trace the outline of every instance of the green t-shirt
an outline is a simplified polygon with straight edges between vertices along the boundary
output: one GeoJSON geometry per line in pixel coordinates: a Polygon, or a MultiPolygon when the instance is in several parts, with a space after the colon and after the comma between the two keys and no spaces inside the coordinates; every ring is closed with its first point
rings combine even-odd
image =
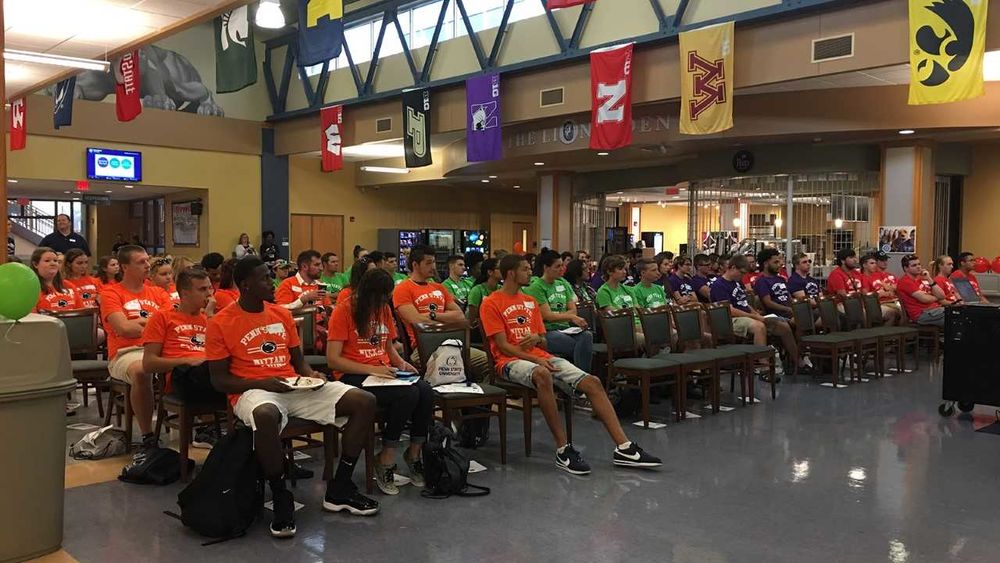
{"type": "MultiPolygon", "coordinates": [[[[541,305],[547,304],[553,313],[565,313],[568,309],[568,304],[576,299],[571,285],[562,278],[556,278],[553,283],[547,283],[543,278],[536,278],[533,282],[522,290],[526,294],[534,298],[541,305]]],[[[553,322],[545,321],[546,330],[562,330],[571,326],[571,322],[565,321],[553,322]]]]}
{"type": "Polygon", "coordinates": [[[636,307],[636,301],[633,293],[633,289],[620,283],[617,289],[612,289],[606,282],[598,290],[596,299],[598,307],[602,309],[608,307],[615,310],[632,307],[636,307]]]}
{"type": "Polygon", "coordinates": [[[653,284],[648,288],[644,287],[641,283],[631,288],[636,302],[636,306],[642,308],[653,308],[666,305],[668,302],[663,286],[657,284],[653,284]]]}
{"type": "MultiPolygon", "coordinates": [[[[490,289],[485,283],[474,285],[469,291],[468,298],[468,305],[477,307],[481,306],[483,299],[495,291],[490,289]]],[[[499,284],[497,289],[500,289],[499,284]]]]}
{"type": "Polygon", "coordinates": [[[460,301],[464,303],[468,303],[469,294],[472,284],[471,278],[461,278],[457,283],[450,278],[446,278],[442,285],[451,293],[455,300],[460,301]]]}
{"type": "Polygon", "coordinates": [[[337,273],[331,276],[321,276],[320,282],[328,286],[328,291],[334,296],[345,287],[348,283],[349,278],[345,277],[345,273],[337,273]]]}
{"type": "Polygon", "coordinates": [[[408,278],[408,276],[400,272],[397,272],[391,275],[394,281],[394,285],[397,286],[408,278]]]}

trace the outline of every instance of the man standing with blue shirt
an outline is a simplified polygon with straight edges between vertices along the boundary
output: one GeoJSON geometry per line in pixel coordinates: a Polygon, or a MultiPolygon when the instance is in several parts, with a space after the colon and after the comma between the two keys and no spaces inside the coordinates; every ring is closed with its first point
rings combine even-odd
{"type": "Polygon", "coordinates": [[[79,248],[88,256],[92,255],[87,240],[81,235],[73,231],[70,217],[65,214],[60,214],[55,217],[56,231],[44,237],[38,246],[51,248],[58,253],[65,254],[70,248],[79,248]]]}

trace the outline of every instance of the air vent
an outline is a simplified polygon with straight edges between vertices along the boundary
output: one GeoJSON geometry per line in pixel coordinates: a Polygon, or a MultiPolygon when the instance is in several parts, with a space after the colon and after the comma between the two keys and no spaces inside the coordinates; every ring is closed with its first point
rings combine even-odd
{"type": "Polygon", "coordinates": [[[376,121],[376,133],[384,133],[392,131],[392,117],[386,117],[385,118],[381,118],[376,121]]]}
{"type": "Polygon", "coordinates": [[[564,104],[564,88],[562,87],[540,91],[540,106],[542,108],[560,105],[564,104]]]}
{"type": "Polygon", "coordinates": [[[812,63],[824,62],[852,57],[854,56],[854,33],[844,35],[813,40],[812,45],[812,63]]]}

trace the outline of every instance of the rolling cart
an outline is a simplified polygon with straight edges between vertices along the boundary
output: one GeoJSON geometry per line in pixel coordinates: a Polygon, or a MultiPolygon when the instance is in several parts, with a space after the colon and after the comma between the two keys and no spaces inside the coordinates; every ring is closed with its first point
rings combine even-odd
{"type": "Polygon", "coordinates": [[[972,411],[976,404],[1000,407],[1000,353],[997,346],[1000,341],[1000,305],[988,303],[976,303],[947,307],[945,315],[945,334],[942,393],[943,402],[938,409],[940,415],[948,417],[954,414],[956,406],[961,411],[967,413],[972,411]]]}

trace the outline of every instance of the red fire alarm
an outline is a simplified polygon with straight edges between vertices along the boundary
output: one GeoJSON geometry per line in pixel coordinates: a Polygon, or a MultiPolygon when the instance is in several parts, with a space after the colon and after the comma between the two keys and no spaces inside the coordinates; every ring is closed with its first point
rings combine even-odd
{"type": "Polygon", "coordinates": [[[679,195],[680,191],[681,190],[677,187],[667,187],[665,190],[665,195],[679,195]]]}
{"type": "Polygon", "coordinates": [[[17,204],[20,206],[27,206],[31,203],[29,199],[25,197],[22,197],[17,199],[17,204]]]}
{"type": "Polygon", "coordinates": [[[76,189],[79,191],[88,191],[90,187],[89,185],[89,181],[87,180],[79,180],[77,181],[76,182],[76,189]]]}

